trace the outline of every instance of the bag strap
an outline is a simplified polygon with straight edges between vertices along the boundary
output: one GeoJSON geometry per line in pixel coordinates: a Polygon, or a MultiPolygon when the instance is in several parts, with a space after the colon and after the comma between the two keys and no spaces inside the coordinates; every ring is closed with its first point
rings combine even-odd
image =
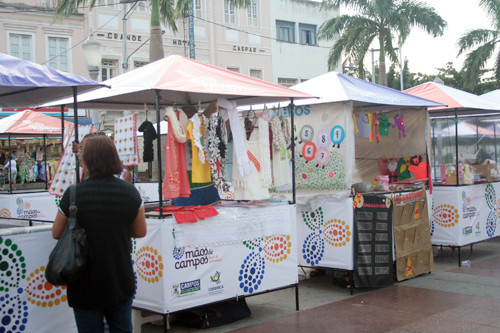
{"type": "Polygon", "coordinates": [[[76,185],[72,184],[71,186],[70,184],[70,198],[69,215],[69,219],[68,221],[70,230],[74,229],[76,225],[76,215],[77,211],[76,200],[76,185]]]}

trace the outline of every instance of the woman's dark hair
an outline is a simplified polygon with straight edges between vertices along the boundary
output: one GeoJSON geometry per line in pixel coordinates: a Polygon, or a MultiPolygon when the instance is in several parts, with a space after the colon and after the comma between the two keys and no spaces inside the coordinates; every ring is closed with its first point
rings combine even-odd
{"type": "Polygon", "coordinates": [[[114,143],[111,139],[104,135],[86,137],[85,140],[82,159],[86,166],[89,177],[106,177],[121,173],[122,169],[122,165],[114,143]]]}

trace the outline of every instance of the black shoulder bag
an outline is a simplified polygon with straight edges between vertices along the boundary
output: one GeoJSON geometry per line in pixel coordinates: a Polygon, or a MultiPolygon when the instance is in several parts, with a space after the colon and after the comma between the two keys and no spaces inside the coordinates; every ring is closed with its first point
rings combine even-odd
{"type": "Polygon", "coordinates": [[[45,276],[48,282],[54,285],[68,285],[76,281],[84,269],[86,265],[88,249],[85,230],[78,225],[76,217],[77,210],[76,203],[76,185],[70,185],[70,205],[69,209],[70,215],[66,226],[60,238],[51,253],[49,259],[45,272],[45,276]]]}

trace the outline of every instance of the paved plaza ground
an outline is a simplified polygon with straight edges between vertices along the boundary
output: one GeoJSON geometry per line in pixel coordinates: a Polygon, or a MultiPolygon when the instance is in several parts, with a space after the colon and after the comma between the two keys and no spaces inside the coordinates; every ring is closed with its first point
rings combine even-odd
{"type": "MultiPolygon", "coordinates": [[[[311,277],[308,269],[299,271],[300,280],[299,289],[300,311],[295,311],[295,289],[286,289],[246,298],[252,312],[252,316],[230,324],[205,330],[188,328],[177,323],[173,317],[169,332],[274,332],[399,332],[472,332],[476,333],[489,332],[500,332],[500,239],[494,239],[473,245],[472,252],[470,246],[462,247],[461,260],[471,260],[471,267],[458,267],[457,253],[446,247],[442,248],[434,247],[435,269],[431,274],[427,274],[383,288],[369,288],[355,289],[352,296],[349,290],[333,284],[333,273],[311,277]]],[[[143,324],[142,333],[159,333],[165,331],[160,322],[143,324]]]]}

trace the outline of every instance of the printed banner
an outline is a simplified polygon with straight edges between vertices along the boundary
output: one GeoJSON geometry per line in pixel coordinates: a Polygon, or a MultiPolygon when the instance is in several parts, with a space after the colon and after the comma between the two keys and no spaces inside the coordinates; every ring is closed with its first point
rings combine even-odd
{"type": "Polygon", "coordinates": [[[48,221],[54,221],[58,210],[57,204],[56,203],[57,197],[47,192],[39,192],[35,193],[17,193],[6,195],[0,195],[0,217],[9,218],[30,219],[48,221]]]}
{"type": "MultiPolygon", "coordinates": [[[[159,219],[147,219],[148,231],[147,236],[134,241],[134,263],[137,274],[137,293],[133,306],[161,313],[168,313],[239,296],[249,295],[298,283],[296,250],[295,220],[296,208],[290,204],[288,215],[282,217],[282,222],[290,224],[291,235],[272,235],[236,243],[213,246],[175,248],[174,227],[176,223],[173,218],[159,219]]],[[[197,222],[210,224],[213,217],[197,222]]]]}
{"type": "Polygon", "coordinates": [[[300,265],[352,270],[353,266],[353,203],[352,198],[347,198],[340,200],[330,198],[321,200],[318,204],[304,205],[300,205],[297,211],[298,257],[298,261],[300,265]]]}
{"type": "Polygon", "coordinates": [[[444,245],[463,246],[495,237],[500,235],[500,231],[497,227],[497,221],[500,217],[500,183],[489,183],[464,186],[435,186],[432,196],[432,213],[430,217],[430,227],[432,244],[437,245],[444,245]]]}
{"type": "Polygon", "coordinates": [[[25,233],[9,234],[9,228],[1,229],[0,234],[0,309],[1,317],[0,331],[5,332],[77,332],[72,309],[67,304],[66,287],[54,286],[45,280],[44,273],[50,251],[52,250],[56,243],[51,234],[51,225],[40,227],[24,227],[25,233]]]}

